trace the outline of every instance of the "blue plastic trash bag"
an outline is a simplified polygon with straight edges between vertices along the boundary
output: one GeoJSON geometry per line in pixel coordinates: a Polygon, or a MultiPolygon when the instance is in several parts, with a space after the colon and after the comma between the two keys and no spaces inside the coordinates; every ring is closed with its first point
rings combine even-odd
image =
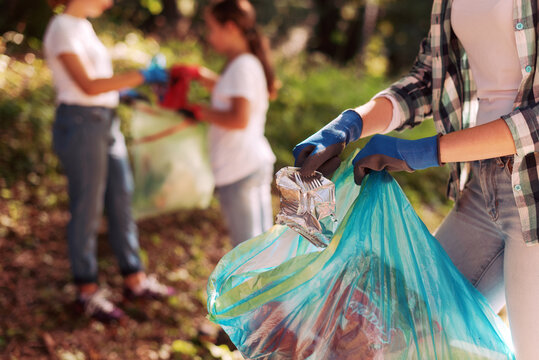
{"type": "Polygon", "coordinates": [[[180,209],[203,208],[209,206],[214,191],[214,181],[209,158],[206,126],[201,123],[193,124],[187,123],[184,117],[176,112],[149,105],[143,102],[136,102],[133,107],[133,113],[131,127],[134,142],[131,149],[135,187],[133,197],[133,211],[136,218],[148,217],[180,209]]]}
{"type": "Polygon", "coordinates": [[[208,317],[221,326],[244,356],[249,359],[354,359],[396,359],[459,360],[514,359],[507,329],[482,296],[459,272],[419,218],[398,185],[386,172],[372,173],[364,181],[361,189],[353,183],[353,169],[349,160],[333,178],[336,186],[336,213],[339,225],[328,247],[321,250],[284,225],[276,225],[266,233],[241,244],[222,258],[208,281],[208,317]]]}

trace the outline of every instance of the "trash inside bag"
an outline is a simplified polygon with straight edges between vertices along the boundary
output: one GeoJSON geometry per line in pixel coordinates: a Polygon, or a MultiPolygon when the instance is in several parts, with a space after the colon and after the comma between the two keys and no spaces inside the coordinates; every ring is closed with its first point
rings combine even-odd
{"type": "Polygon", "coordinates": [[[209,157],[205,124],[191,123],[178,113],[141,102],[136,102],[133,107],[133,114],[131,124],[134,143],[131,149],[135,187],[133,197],[133,212],[136,219],[152,216],[180,209],[205,208],[209,205],[213,194],[214,182],[209,157]]]}
{"type": "Polygon", "coordinates": [[[459,360],[514,359],[508,331],[483,297],[459,272],[419,218],[395,180],[387,172],[372,172],[363,182],[361,189],[354,184],[351,158],[333,177],[336,188],[336,214],[339,224],[328,246],[322,250],[285,225],[276,225],[267,232],[239,245],[221,259],[208,281],[208,310],[210,319],[221,326],[244,356],[249,359],[396,359],[459,360]]]}

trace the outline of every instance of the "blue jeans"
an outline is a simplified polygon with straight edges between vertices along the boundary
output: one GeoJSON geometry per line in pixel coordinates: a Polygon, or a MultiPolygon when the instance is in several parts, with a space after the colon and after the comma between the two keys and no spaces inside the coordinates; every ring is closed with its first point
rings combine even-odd
{"type": "Polygon", "coordinates": [[[273,164],[262,165],[256,172],[234,183],[217,188],[217,194],[220,201],[221,209],[228,229],[232,244],[235,246],[246,240],[261,234],[269,229],[273,224],[273,216],[271,198],[271,184],[273,177],[273,164]]]}
{"type": "Polygon", "coordinates": [[[141,271],[142,266],[139,256],[139,248],[137,230],[131,212],[131,197],[133,189],[133,181],[128,160],[124,151],[120,157],[111,150],[115,147],[125,148],[124,139],[119,131],[113,131],[114,125],[118,129],[118,120],[113,109],[62,104],[57,109],[55,122],[53,128],[53,145],[67,176],[71,218],[68,225],[67,234],[69,258],[75,283],[80,284],[97,282],[96,235],[104,206],[108,221],[109,241],[124,276],[141,271]]]}
{"type": "Polygon", "coordinates": [[[538,353],[536,335],[539,331],[539,308],[537,304],[539,297],[539,246],[528,246],[524,243],[518,211],[513,195],[508,158],[499,158],[472,162],[472,178],[466,186],[458,204],[450,213],[434,234],[456,266],[463,274],[487,299],[497,313],[506,303],[512,336],[516,351],[517,359],[537,359],[538,353]]]}

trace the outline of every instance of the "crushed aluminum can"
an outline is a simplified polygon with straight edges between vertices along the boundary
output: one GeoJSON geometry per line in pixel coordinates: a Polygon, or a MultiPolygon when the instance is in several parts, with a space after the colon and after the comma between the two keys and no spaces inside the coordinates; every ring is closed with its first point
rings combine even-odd
{"type": "Polygon", "coordinates": [[[335,185],[318,172],[311,176],[307,177],[300,175],[298,167],[285,167],[278,171],[276,175],[276,182],[280,195],[280,210],[276,218],[276,223],[286,225],[297,232],[318,247],[327,247],[331,240],[337,225],[337,220],[335,214],[335,185]]]}

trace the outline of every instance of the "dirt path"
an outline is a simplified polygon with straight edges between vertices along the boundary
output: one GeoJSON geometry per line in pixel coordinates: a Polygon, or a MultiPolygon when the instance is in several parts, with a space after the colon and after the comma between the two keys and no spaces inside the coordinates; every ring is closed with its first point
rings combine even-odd
{"type": "MultiPolygon", "coordinates": [[[[72,284],[66,250],[65,228],[69,218],[64,180],[61,179],[30,190],[26,184],[19,184],[8,190],[2,190],[0,201],[0,359],[60,359],[64,360],[97,359],[206,359],[222,358],[217,349],[199,336],[199,329],[205,322],[206,310],[205,306],[206,280],[217,262],[229,249],[228,240],[216,205],[207,210],[184,211],[138,222],[143,260],[149,272],[154,273],[162,280],[180,290],[180,294],[165,303],[153,302],[140,306],[129,304],[122,305],[130,317],[126,324],[106,326],[78,315],[74,309],[75,290],[72,284]]],[[[107,242],[105,223],[99,233],[99,255],[100,283],[111,290],[116,300],[120,300],[122,280],[107,242]]]]}

